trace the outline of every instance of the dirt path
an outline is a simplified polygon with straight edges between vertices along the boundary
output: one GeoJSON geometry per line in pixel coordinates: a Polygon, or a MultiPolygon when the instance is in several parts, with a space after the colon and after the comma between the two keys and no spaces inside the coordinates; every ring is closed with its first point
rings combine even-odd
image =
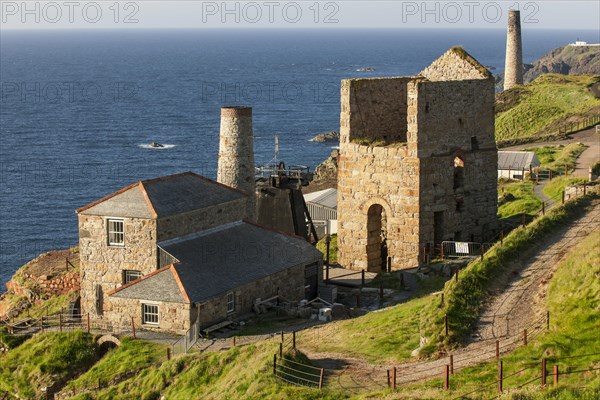
{"type": "MultiPolygon", "coordinates": [[[[527,328],[529,341],[545,330],[546,324],[545,300],[547,285],[559,263],[567,252],[584,237],[597,230],[600,225],[600,200],[595,200],[588,207],[585,214],[553,234],[547,236],[539,243],[528,250],[520,259],[506,266],[506,273],[504,279],[500,279],[495,288],[491,288],[493,296],[482,313],[470,343],[453,354],[454,366],[455,371],[495,357],[497,340],[500,353],[507,353],[523,343],[523,330],[527,328]]],[[[372,365],[361,359],[348,357],[343,354],[308,352],[300,348],[314,362],[327,370],[326,376],[329,385],[350,392],[360,392],[386,389],[387,384],[387,371],[393,365],[372,365]]],[[[448,356],[437,360],[397,365],[397,384],[442,376],[443,369],[449,361],[448,356]]]]}
{"type": "Polygon", "coordinates": [[[580,177],[587,178],[589,174],[589,167],[597,161],[600,160],[600,135],[596,131],[597,126],[569,135],[568,139],[557,141],[549,142],[531,143],[503,148],[500,150],[521,150],[527,148],[555,145],[567,145],[571,143],[582,143],[588,146],[588,147],[580,156],[577,160],[574,175],[580,177]]]}

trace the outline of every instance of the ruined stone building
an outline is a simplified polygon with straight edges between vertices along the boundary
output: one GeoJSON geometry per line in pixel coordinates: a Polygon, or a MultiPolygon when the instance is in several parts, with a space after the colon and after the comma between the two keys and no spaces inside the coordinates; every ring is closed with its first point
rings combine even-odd
{"type": "Polygon", "coordinates": [[[338,261],[347,268],[378,271],[390,261],[392,270],[419,266],[422,253],[445,240],[466,241],[482,241],[493,236],[497,220],[497,150],[494,138],[494,82],[492,74],[461,48],[456,46],[445,53],[417,76],[342,80],[341,92],[340,152],[338,180],[338,261]]]}
{"type": "Polygon", "coordinates": [[[221,145],[219,164],[219,180],[228,181],[228,186],[190,172],[137,182],[78,210],[81,269],[81,313],[89,313],[92,321],[113,324],[128,324],[132,320],[145,328],[184,333],[196,321],[202,328],[250,312],[256,300],[281,295],[287,300],[295,301],[316,296],[323,255],[304,239],[255,224],[253,208],[256,202],[248,175],[255,172],[244,163],[252,156],[240,155],[238,151],[251,151],[251,108],[223,108],[222,113],[221,145]]]}
{"type": "Polygon", "coordinates": [[[504,90],[507,90],[516,85],[522,85],[524,82],[524,70],[522,54],[522,41],[521,34],[520,11],[516,10],[509,10],[507,30],[507,39],[505,60],[504,83],[504,90]]]}

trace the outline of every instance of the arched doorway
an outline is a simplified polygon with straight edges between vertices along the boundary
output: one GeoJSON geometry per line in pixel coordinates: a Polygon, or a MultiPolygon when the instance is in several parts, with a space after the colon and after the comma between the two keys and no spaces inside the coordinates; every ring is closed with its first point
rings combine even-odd
{"type": "Polygon", "coordinates": [[[369,207],[367,215],[368,216],[367,223],[367,245],[366,249],[367,255],[367,270],[370,272],[380,272],[385,264],[387,257],[387,224],[385,210],[380,204],[374,204],[369,207]]]}

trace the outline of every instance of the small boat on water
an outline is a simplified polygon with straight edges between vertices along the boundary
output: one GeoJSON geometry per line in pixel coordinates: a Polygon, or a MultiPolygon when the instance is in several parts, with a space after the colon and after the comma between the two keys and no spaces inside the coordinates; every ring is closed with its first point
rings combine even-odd
{"type": "Polygon", "coordinates": [[[157,142],[153,142],[148,146],[155,148],[162,148],[166,147],[164,145],[157,142]]]}

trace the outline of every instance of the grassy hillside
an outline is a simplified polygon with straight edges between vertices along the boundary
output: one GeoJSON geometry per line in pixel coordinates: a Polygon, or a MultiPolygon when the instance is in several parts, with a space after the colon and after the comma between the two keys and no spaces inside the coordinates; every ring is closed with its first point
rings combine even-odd
{"type": "Polygon", "coordinates": [[[496,244],[486,255],[485,259],[474,261],[461,272],[461,279],[457,281],[451,280],[446,283],[444,290],[444,294],[446,301],[444,307],[438,307],[437,303],[431,302],[423,309],[421,324],[423,328],[422,334],[430,338],[430,343],[422,350],[427,353],[454,347],[468,336],[477,320],[480,309],[487,296],[487,287],[502,271],[501,265],[521,256],[523,251],[529,247],[543,236],[562,226],[581,212],[582,204],[588,203],[589,199],[582,198],[553,209],[545,215],[524,228],[514,230],[505,238],[502,246],[496,244]],[[444,314],[448,314],[449,336],[442,335],[443,329],[444,314]]]}
{"type": "MultiPolygon", "coordinates": [[[[511,353],[502,357],[503,365],[505,394],[501,399],[541,400],[545,399],[580,400],[596,400],[600,389],[600,371],[587,369],[598,364],[598,353],[600,353],[600,342],[597,335],[597,328],[600,324],[600,278],[600,229],[586,238],[567,254],[549,283],[546,304],[551,316],[550,330],[545,332],[526,347],[522,346],[511,353]],[[548,385],[547,389],[539,389],[540,361],[543,356],[547,359],[548,385]],[[553,365],[558,365],[563,374],[559,380],[559,386],[553,386],[551,376],[553,365]],[[584,373],[569,373],[578,370],[588,370],[584,373]]],[[[458,398],[465,393],[477,391],[464,399],[486,399],[495,398],[496,391],[497,367],[496,361],[482,363],[462,370],[451,377],[451,393],[440,390],[443,384],[440,378],[400,388],[397,393],[386,398],[440,399],[458,398]]]]}
{"type": "Polygon", "coordinates": [[[44,387],[61,386],[69,379],[88,369],[99,357],[98,348],[91,335],[80,332],[71,332],[67,333],[51,333],[35,336],[9,352],[2,359],[0,363],[0,395],[4,392],[23,398],[34,399],[44,397],[40,389],[44,387]]]}
{"type": "Polygon", "coordinates": [[[552,74],[547,74],[526,85],[516,87],[498,94],[496,100],[496,140],[500,142],[516,139],[537,139],[551,135],[556,135],[559,128],[566,122],[576,122],[581,121],[587,117],[600,114],[600,101],[589,91],[588,87],[600,81],[600,76],[568,76],[552,74]]]}
{"type": "Polygon", "coordinates": [[[533,192],[534,182],[528,181],[517,181],[519,182],[500,180],[498,187],[499,200],[498,215],[500,219],[508,218],[515,215],[519,215],[524,213],[532,216],[538,213],[541,208],[542,203],[538,197],[533,192]]]}

